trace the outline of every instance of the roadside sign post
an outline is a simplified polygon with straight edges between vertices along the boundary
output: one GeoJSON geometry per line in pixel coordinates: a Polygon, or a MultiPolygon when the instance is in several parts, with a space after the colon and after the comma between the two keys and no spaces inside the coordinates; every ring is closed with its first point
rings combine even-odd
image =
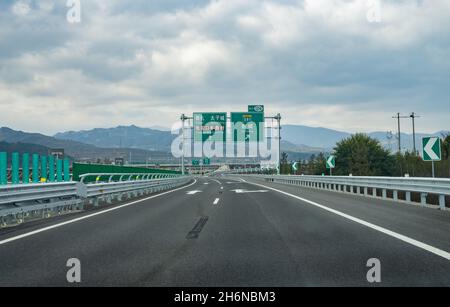
{"type": "Polygon", "coordinates": [[[336,163],[336,161],[334,160],[336,160],[334,155],[332,155],[328,157],[326,163],[326,168],[330,170],[330,176],[332,176],[332,172],[335,167],[336,163]]]}
{"type": "Polygon", "coordinates": [[[441,161],[442,159],[442,155],[441,146],[442,148],[441,139],[438,137],[426,137],[422,139],[423,148],[422,155],[423,161],[431,161],[432,163],[432,177],[435,178],[435,162],[437,161],[441,161]]]}

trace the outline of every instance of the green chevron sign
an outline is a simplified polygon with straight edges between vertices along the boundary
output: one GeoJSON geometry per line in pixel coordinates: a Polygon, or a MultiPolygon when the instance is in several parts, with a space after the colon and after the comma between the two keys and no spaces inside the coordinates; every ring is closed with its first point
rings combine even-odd
{"type": "Polygon", "coordinates": [[[298,171],[299,167],[298,168],[299,162],[294,162],[296,163],[293,163],[292,167],[294,171],[298,171]]]}
{"type": "Polygon", "coordinates": [[[424,137],[422,141],[423,145],[423,149],[422,156],[424,161],[441,161],[442,159],[441,144],[441,139],[438,137],[424,137]]]}
{"type": "Polygon", "coordinates": [[[335,160],[335,156],[330,156],[327,158],[326,165],[327,169],[334,169],[336,164],[335,160]]]}

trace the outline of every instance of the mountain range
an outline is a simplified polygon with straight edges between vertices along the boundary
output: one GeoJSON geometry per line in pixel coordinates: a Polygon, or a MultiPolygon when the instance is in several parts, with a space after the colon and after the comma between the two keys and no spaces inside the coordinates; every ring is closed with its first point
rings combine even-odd
{"type": "MultiPolygon", "coordinates": [[[[177,136],[172,134],[163,127],[159,127],[162,131],[155,128],[141,128],[134,125],[130,126],[120,126],[113,128],[98,128],[90,130],[62,132],[51,136],[14,130],[6,127],[0,128],[0,151],[35,152],[42,154],[50,149],[63,148],[67,155],[79,161],[95,161],[99,159],[106,159],[113,160],[118,157],[123,157],[127,160],[141,162],[150,160],[158,163],[169,162],[178,162],[178,159],[173,158],[170,152],[171,143],[177,136]]],[[[310,155],[322,152],[331,152],[336,144],[343,139],[349,137],[351,133],[324,128],[319,128],[297,125],[283,125],[282,130],[282,150],[288,153],[290,159],[307,159],[310,155]]],[[[397,149],[397,136],[383,132],[373,132],[367,134],[379,140],[383,146],[392,151],[397,149]]],[[[413,144],[411,135],[402,133],[402,148],[406,150],[412,150],[413,144]]],[[[417,149],[421,151],[421,137],[426,136],[440,136],[449,132],[440,131],[432,134],[417,133],[416,138],[417,149]]]]}

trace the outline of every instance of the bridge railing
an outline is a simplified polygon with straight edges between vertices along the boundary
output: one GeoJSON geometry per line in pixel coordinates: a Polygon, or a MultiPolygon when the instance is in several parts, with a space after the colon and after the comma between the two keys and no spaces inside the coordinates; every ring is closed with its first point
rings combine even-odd
{"type": "Polygon", "coordinates": [[[154,174],[120,173],[121,181],[111,181],[118,174],[91,173],[93,174],[84,174],[79,177],[96,176],[102,178],[110,178],[106,181],[98,181],[89,183],[77,182],[73,181],[60,183],[14,184],[0,186],[0,227],[13,223],[14,224],[20,223],[28,219],[35,219],[53,216],[70,212],[83,210],[86,204],[99,205],[100,200],[110,204],[114,200],[120,201],[125,197],[129,199],[178,187],[188,183],[192,177],[173,174],[154,174]]]}
{"type": "Polygon", "coordinates": [[[368,197],[379,197],[383,199],[391,199],[395,201],[403,201],[409,203],[414,203],[412,200],[412,193],[420,195],[420,204],[423,206],[428,206],[427,199],[429,195],[434,195],[438,198],[439,208],[446,211],[446,198],[450,198],[450,179],[434,178],[387,177],[367,177],[345,176],[305,176],[263,175],[249,175],[241,174],[240,177],[246,177],[258,179],[266,181],[295,186],[325,190],[344,193],[350,193],[368,197]],[[404,197],[400,198],[401,193],[404,197]]]}

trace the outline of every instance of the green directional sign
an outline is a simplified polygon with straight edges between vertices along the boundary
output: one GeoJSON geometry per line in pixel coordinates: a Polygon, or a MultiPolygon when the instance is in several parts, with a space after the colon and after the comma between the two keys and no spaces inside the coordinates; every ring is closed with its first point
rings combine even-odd
{"type": "Polygon", "coordinates": [[[208,141],[215,142],[226,142],[226,131],[227,113],[222,112],[218,113],[193,113],[194,138],[194,142],[204,142],[208,141]]]}
{"type": "Polygon", "coordinates": [[[332,155],[327,158],[326,165],[327,169],[334,169],[336,165],[335,158],[336,157],[332,155]]]}
{"type": "Polygon", "coordinates": [[[199,166],[200,165],[200,161],[198,160],[192,160],[192,165],[195,166],[199,166]]]}
{"type": "Polygon", "coordinates": [[[231,113],[231,123],[233,126],[233,142],[251,142],[262,141],[264,137],[264,124],[265,122],[264,113],[248,112],[241,112],[237,113],[231,113]]]}
{"type": "Polygon", "coordinates": [[[211,160],[208,158],[204,158],[203,161],[203,165],[210,165],[211,164],[211,160]]]}
{"type": "Polygon", "coordinates": [[[264,105],[249,105],[248,108],[248,112],[253,113],[264,113],[265,108],[264,105]]]}
{"type": "Polygon", "coordinates": [[[424,161],[440,161],[442,160],[441,143],[441,139],[438,137],[426,137],[422,139],[423,147],[423,151],[422,156],[424,161]]]}
{"type": "Polygon", "coordinates": [[[299,170],[298,169],[299,162],[294,162],[296,163],[293,163],[292,167],[295,172],[299,170]]]}

